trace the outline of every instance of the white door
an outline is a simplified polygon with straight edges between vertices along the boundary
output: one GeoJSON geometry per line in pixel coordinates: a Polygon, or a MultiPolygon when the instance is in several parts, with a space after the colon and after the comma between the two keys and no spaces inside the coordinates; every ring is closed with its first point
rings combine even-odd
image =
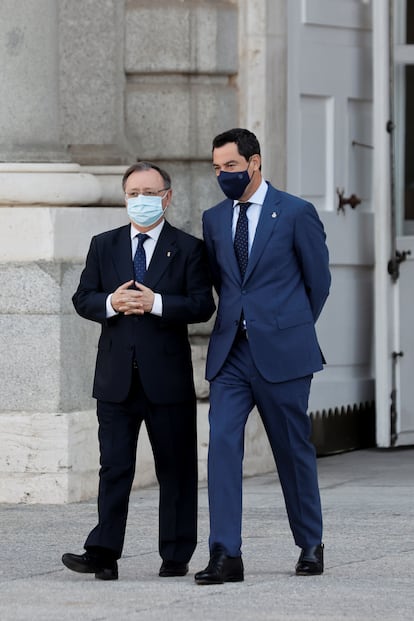
{"type": "Polygon", "coordinates": [[[331,294],[317,327],[320,343],[327,362],[324,372],[316,375],[313,384],[310,405],[310,412],[336,412],[342,415],[351,409],[363,413],[365,405],[373,403],[375,392],[373,364],[373,297],[374,219],[371,200],[372,158],[372,23],[370,4],[359,0],[288,0],[288,124],[287,143],[288,153],[287,190],[311,201],[317,208],[326,228],[333,280],[331,294]],[[338,192],[346,199],[361,201],[356,205],[344,204],[340,210],[338,192]]]}
{"type": "Polygon", "coordinates": [[[414,287],[414,236],[402,236],[397,238],[397,247],[400,253],[408,253],[404,262],[400,264],[398,285],[398,310],[397,319],[399,342],[394,355],[396,368],[395,376],[396,386],[395,420],[391,421],[392,444],[397,446],[414,444],[414,332],[412,323],[413,317],[414,287]]]}
{"type": "Polygon", "coordinates": [[[395,137],[396,231],[397,235],[395,247],[403,261],[399,265],[398,271],[395,320],[396,326],[395,332],[396,338],[395,349],[393,353],[395,398],[394,415],[391,421],[391,441],[395,446],[414,444],[414,334],[412,322],[414,303],[414,81],[414,8],[412,0],[397,0],[395,4],[395,25],[394,54],[395,82],[394,86],[395,104],[395,137]]]}

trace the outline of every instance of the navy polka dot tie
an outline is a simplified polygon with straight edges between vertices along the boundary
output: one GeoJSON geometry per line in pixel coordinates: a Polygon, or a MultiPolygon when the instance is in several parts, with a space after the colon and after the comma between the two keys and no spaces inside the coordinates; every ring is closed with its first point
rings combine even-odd
{"type": "Polygon", "coordinates": [[[138,244],[136,252],[134,258],[134,266],[135,280],[140,283],[143,283],[145,277],[146,271],[146,255],[143,243],[150,237],[146,234],[140,233],[137,236],[138,240],[138,244]]]}
{"type": "Polygon", "coordinates": [[[234,248],[240,271],[242,278],[244,277],[247,268],[248,260],[248,225],[247,210],[251,204],[249,201],[245,203],[239,203],[239,209],[240,207],[239,215],[236,226],[234,241],[234,248]]]}

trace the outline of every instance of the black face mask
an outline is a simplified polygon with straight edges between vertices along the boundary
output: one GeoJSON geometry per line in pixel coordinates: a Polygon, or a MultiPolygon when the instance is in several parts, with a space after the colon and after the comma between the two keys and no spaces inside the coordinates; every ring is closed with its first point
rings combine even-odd
{"type": "Polygon", "coordinates": [[[235,200],[240,199],[251,180],[247,170],[240,172],[229,172],[221,171],[217,178],[217,180],[224,194],[229,198],[235,200]]]}

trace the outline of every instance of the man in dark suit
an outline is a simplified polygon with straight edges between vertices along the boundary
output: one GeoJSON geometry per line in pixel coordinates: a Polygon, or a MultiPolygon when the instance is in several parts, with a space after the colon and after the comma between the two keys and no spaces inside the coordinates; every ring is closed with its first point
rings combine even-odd
{"type": "Polygon", "coordinates": [[[322,574],[323,568],[322,521],[315,452],[310,440],[311,424],[307,414],[308,398],[313,373],[322,369],[323,359],[316,337],[315,324],[328,295],[330,284],[329,262],[323,227],[314,207],[306,201],[278,190],[262,179],[260,146],[254,134],[244,129],[234,129],[219,135],[213,140],[213,164],[220,186],[228,198],[203,214],[204,235],[215,288],[219,297],[217,316],[208,351],[206,376],[210,383],[210,436],[208,466],[208,483],[210,514],[210,560],[206,569],[194,575],[198,585],[244,580],[244,571],[241,556],[242,470],[245,424],[252,409],[256,404],[269,439],[279,475],[293,537],[301,552],[296,568],[297,575],[322,574]]]}
{"type": "Polygon", "coordinates": [[[141,422],[145,422],[154,456],[156,473],[160,488],[159,525],[159,550],[162,561],[160,577],[183,576],[188,572],[188,563],[196,546],[197,506],[196,402],[187,324],[209,320],[215,309],[204,247],[201,241],[170,225],[163,216],[172,199],[171,180],[167,172],[148,162],[138,162],[127,170],[122,180],[130,224],[93,237],[78,289],[73,297],[74,307],[81,317],[101,323],[102,328],[98,348],[93,393],[97,401],[100,453],[100,475],[98,502],[98,523],[86,539],[84,555],[65,553],[61,559],[69,569],[83,573],[94,573],[97,579],[113,580],[118,578],[117,561],[122,554],[130,492],[134,477],[137,441],[141,422]]]}

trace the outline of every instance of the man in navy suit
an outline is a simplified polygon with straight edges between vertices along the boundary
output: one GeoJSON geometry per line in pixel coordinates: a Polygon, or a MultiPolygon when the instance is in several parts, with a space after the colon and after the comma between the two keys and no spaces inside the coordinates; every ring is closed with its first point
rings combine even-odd
{"type": "Polygon", "coordinates": [[[130,493],[134,477],[138,435],[141,423],[145,422],[154,455],[156,473],[160,488],[159,523],[159,552],[163,562],[158,575],[165,577],[185,575],[197,541],[197,483],[196,402],[187,324],[209,320],[215,309],[205,250],[203,242],[169,224],[163,217],[172,197],[171,180],[167,172],[150,162],[138,162],[127,170],[123,178],[123,185],[130,224],[95,236],[92,240],[84,269],[73,301],[76,311],[83,317],[101,324],[93,392],[97,405],[101,465],[98,501],[99,522],[86,538],[84,555],[65,553],[61,559],[69,569],[83,573],[94,573],[97,579],[114,580],[118,578],[117,561],[122,554],[130,493]]]}
{"type": "Polygon", "coordinates": [[[310,441],[311,425],[307,412],[309,392],[313,373],[322,369],[323,359],[315,332],[315,325],[329,292],[330,282],[329,262],[323,226],[313,205],[299,198],[278,190],[262,179],[260,146],[254,134],[244,129],[233,129],[217,136],[213,142],[213,164],[219,184],[228,198],[203,214],[203,229],[214,285],[219,297],[218,311],[209,346],[206,375],[210,383],[210,435],[208,465],[208,484],[210,515],[210,560],[206,569],[194,575],[197,584],[212,584],[244,580],[244,571],[241,556],[242,470],[245,425],[251,411],[256,405],[270,442],[283,492],[289,521],[295,543],[302,550],[295,570],[297,575],[314,575],[323,573],[322,520],[315,451],[310,441]]]}

